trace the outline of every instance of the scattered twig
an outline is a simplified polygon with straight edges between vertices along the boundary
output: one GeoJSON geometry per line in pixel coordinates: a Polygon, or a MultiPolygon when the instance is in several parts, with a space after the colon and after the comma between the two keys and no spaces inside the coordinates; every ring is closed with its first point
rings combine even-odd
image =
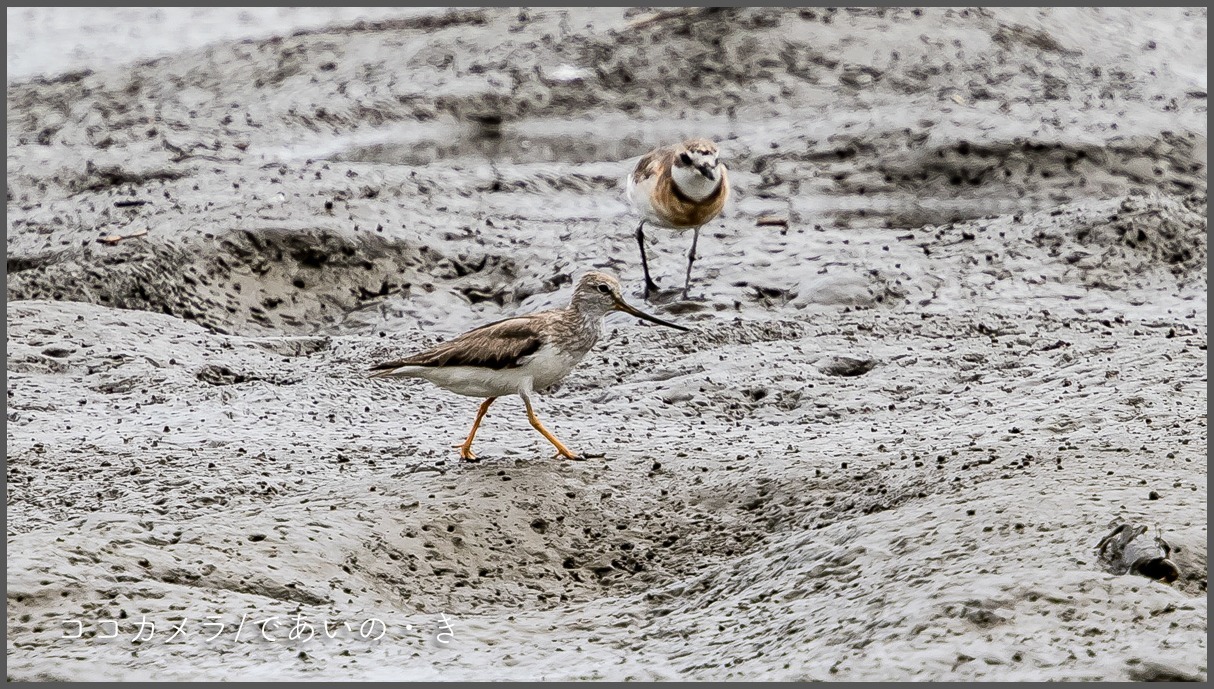
{"type": "Polygon", "coordinates": [[[789,222],[787,218],[781,216],[769,215],[761,216],[756,220],[756,226],[775,226],[787,228],[789,226],[789,222]]]}
{"type": "Polygon", "coordinates": [[[660,12],[656,14],[629,22],[628,29],[633,30],[656,23],[676,18],[684,18],[691,17],[698,14],[707,14],[715,11],[719,8],[707,8],[694,7],[690,8],[681,8],[660,12]]]}
{"type": "Polygon", "coordinates": [[[127,235],[120,235],[116,234],[103,237],[97,239],[97,242],[111,246],[115,245],[124,240],[133,238],[142,237],[148,234],[148,230],[147,229],[127,235]]]}

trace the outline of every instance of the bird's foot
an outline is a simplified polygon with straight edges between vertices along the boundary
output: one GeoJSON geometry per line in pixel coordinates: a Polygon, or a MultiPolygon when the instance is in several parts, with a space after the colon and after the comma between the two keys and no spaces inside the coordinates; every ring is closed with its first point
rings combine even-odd
{"type": "Polygon", "coordinates": [[[460,459],[463,461],[473,462],[478,461],[477,454],[473,453],[470,446],[463,444],[452,445],[457,448],[459,448],[460,459]]]}
{"type": "Polygon", "coordinates": [[[690,301],[706,301],[705,297],[700,295],[692,296],[690,289],[690,282],[686,282],[681,291],[681,300],[685,302],[690,301]]]}
{"type": "Polygon", "coordinates": [[[573,461],[585,461],[586,457],[572,452],[559,451],[554,457],[554,459],[565,459],[573,461]]]}
{"type": "Polygon", "coordinates": [[[646,278],[646,280],[642,294],[643,300],[650,301],[651,295],[657,295],[661,293],[661,291],[659,287],[652,279],[646,278]]]}

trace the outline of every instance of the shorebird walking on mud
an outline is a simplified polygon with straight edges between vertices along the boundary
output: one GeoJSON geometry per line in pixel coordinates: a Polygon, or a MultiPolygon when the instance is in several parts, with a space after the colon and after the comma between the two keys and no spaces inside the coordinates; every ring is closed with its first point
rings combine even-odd
{"type": "Polygon", "coordinates": [[[471,447],[478,428],[489,407],[499,397],[516,393],[522,398],[530,425],[556,447],[559,457],[581,459],[544,427],[533,411],[531,395],[561,381],[596,343],[601,334],[603,316],[612,311],[621,311],[654,323],[684,331],[688,328],[656,318],[629,305],[622,299],[620,283],[613,276],[600,272],[589,272],[578,281],[570,306],[501,320],[469,331],[449,341],[407,358],[375,365],[371,370],[374,378],[421,378],[457,394],[485,399],[465,441],[459,445],[461,460],[475,460],[471,447]]]}
{"type": "Polygon", "coordinates": [[[659,289],[650,276],[645,249],[643,228],[646,222],[663,228],[694,231],[682,297],[687,300],[692,266],[696,257],[696,248],[700,227],[718,216],[725,205],[730,189],[726,166],[719,161],[719,150],[713,142],[703,139],[690,139],[682,143],[655,149],[641,158],[627,180],[627,195],[632,205],[643,217],[636,231],[645,281],[643,296],[646,300],[659,289]]]}

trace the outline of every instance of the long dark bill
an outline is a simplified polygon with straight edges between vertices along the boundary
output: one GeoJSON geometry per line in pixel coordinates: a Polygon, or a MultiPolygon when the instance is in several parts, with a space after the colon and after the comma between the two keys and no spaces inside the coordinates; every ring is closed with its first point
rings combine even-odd
{"type": "Polygon", "coordinates": [[[616,310],[621,311],[650,322],[683,331],[690,331],[689,328],[663,320],[639,310],[620,300],[616,300],[615,305],[616,310]]]}

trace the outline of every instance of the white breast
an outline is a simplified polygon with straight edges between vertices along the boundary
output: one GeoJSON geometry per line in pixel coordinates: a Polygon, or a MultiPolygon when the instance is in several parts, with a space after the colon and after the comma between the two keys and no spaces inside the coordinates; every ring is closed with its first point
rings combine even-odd
{"type": "Polygon", "coordinates": [[[696,201],[703,201],[716,191],[720,183],[720,173],[716,170],[716,178],[710,180],[693,168],[674,166],[671,172],[675,184],[684,195],[696,201]]]}
{"type": "Polygon", "coordinates": [[[533,389],[539,391],[551,386],[563,379],[583,357],[561,351],[551,345],[545,345],[533,355],[527,358],[519,368],[526,375],[531,377],[533,389]]]}

